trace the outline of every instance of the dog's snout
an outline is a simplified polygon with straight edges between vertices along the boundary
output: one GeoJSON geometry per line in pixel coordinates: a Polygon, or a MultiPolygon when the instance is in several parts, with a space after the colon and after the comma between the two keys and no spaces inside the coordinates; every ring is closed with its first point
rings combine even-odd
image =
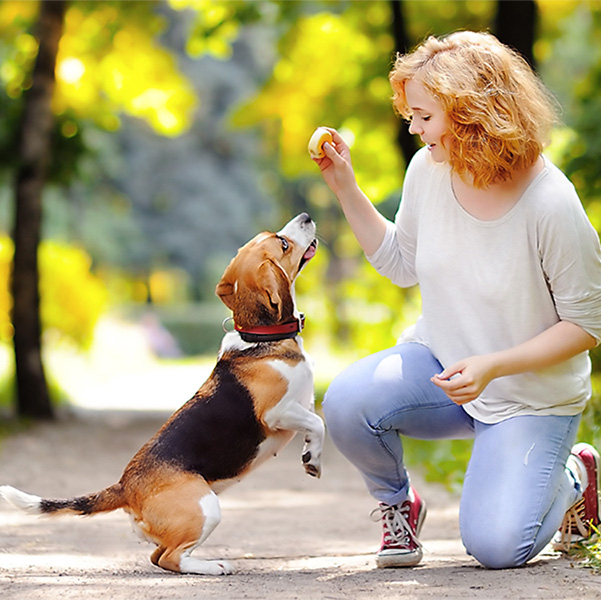
{"type": "Polygon", "coordinates": [[[314,225],[314,222],[310,215],[306,212],[302,212],[293,218],[290,222],[290,224],[294,223],[295,224],[302,229],[304,229],[313,225],[314,225]]]}
{"type": "Polygon", "coordinates": [[[293,221],[297,223],[299,227],[302,231],[311,231],[311,229],[315,227],[315,223],[311,217],[307,212],[303,212],[296,217],[293,221]]]}
{"type": "Polygon", "coordinates": [[[309,243],[314,235],[316,226],[314,222],[308,213],[304,212],[294,217],[291,221],[287,223],[284,228],[277,234],[286,237],[288,237],[302,245],[309,243]],[[309,236],[311,239],[307,239],[309,236]]]}

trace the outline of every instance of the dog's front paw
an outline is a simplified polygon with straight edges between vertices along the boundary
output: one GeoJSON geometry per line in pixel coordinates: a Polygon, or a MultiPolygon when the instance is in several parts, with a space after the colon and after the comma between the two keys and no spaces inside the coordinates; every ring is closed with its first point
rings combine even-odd
{"type": "Polygon", "coordinates": [[[312,456],[310,451],[305,451],[302,456],[302,460],[304,468],[307,474],[314,477],[320,478],[321,474],[321,464],[319,459],[313,461],[312,456]]]}

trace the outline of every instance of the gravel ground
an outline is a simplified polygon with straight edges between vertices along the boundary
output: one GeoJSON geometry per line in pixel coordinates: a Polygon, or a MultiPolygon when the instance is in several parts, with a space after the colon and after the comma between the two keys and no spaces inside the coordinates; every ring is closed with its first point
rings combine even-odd
{"type": "MultiPolygon", "coordinates": [[[[429,505],[428,517],[421,536],[426,550],[423,562],[418,568],[377,570],[372,556],[380,541],[380,527],[368,518],[374,506],[356,472],[328,442],[325,448],[323,477],[318,481],[305,475],[300,462],[301,438],[297,438],[277,457],[221,496],[223,522],[195,555],[205,558],[226,558],[238,569],[235,575],[218,577],[169,574],[148,562],[152,547],[136,538],[124,513],[118,512],[91,518],[38,518],[16,512],[0,500],[0,599],[80,600],[106,598],[111,600],[206,599],[382,599],[394,598],[595,599],[601,598],[601,577],[549,551],[521,570],[487,571],[466,555],[460,542],[457,523],[458,499],[438,486],[424,483],[415,472],[412,480],[429,505]]],[[[157,429],[166,416],[162,413],[78,411],[54,424],[39,425],[5,440],[0,447],[0,484],[7,483],[46,497],[70,496],[95,491],[117,480],[130,457],[157,429]]]]}

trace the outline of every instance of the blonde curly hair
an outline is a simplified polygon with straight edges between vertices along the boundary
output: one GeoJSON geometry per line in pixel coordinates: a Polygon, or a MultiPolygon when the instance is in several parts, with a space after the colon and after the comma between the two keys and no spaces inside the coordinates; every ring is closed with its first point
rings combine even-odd
{"type": "Polygon", "coordinates": [[[393,92],[393,107],[403,117],[410,120],[412,113],[405,96],[405,84],[409,79],[419,81],[441,103],[450,123],[451,144],[449,148],[451,168],[461,175],[472,175],[474,187],[485,188],[494,183],[510,179],[515,172],[528,168],[538,159],[557,120],[556,102],[523,58],[490,34],[462,30],[441,38],[430,37],[410,54],[398,55],[389,77],[393,92]]]}

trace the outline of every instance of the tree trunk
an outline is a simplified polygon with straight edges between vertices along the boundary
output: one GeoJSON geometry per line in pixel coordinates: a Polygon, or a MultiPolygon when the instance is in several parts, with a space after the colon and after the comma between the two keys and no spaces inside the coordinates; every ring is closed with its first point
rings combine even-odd
{"type": "MultiPolygon", "coordinates": [[[[392,30],[395,43],[395,53],[406,54],[409,50],[409,44],[403,9],[403,4],[402,0],[391,0],[392,16],[392,30]]],[[[418,148],[415,136],[411,135],[406,122],[400,121],[397,133],[397,143],[400,149],[406,164],[408,164],[418,148]]]]}
{"type": "Polygon", "coordinates": [[[14,343],[17,392],[17,411],[20,416],[41,419],[51,419],[54,415],[50,399],[42,361],[38,259],[38,248],[41,237],[42,215],[42,192],[45,183],[53,119],[51,104],[55,86],[55,65],[66,6],[65,0],[43,0],[40,5],[37,35],[39,46],[32,77],[32,85],[23,95],[24,104],[22,120],[20,125],[18,150],[19,164],[16,174],[15,191],[15,219],[13,235],[15,249],[12,276],[14,343]]]}
{"type": "Polygon", "coordinates": [[[532,68],[536,67],[533,48],[538,20],[538,11],[535,0],[517,0],[513,1],[503,0],[498,0],[494,26],[496,35],[502,42],[518,51],[529,63],[532,68]]]}

